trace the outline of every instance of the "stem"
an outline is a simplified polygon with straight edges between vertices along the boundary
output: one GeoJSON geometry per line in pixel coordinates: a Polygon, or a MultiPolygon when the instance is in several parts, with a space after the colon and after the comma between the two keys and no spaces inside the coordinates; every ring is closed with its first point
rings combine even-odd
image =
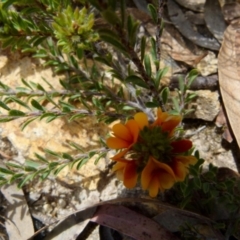
{"type": "Polygon", "coordinates": [[[156,69],[157,72],[160,68],[160,64],[161,54],[161,40],[162,30],[163,18],[162,16],[163,12],[163,8],[165,1],[163,0],[158,0],[158,4],[157,8],[158,16],[157,28],[156,35],[156,47],[157,59],[159,62],[159,64],[156,69]]]}

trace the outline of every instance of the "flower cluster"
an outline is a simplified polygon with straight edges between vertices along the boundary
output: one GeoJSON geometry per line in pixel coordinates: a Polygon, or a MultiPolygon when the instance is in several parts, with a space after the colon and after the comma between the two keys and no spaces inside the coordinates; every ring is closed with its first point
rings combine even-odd
{"type": "Polygon", "coordinates": [[[124,185],[128,188],[133,188],[139,179],[144,190],[148,190],[151,197],[157,196],[158,192],[172,187],[175,182],[184,180],[188,172],[188,168],[190,164],[194,164],[198,161],[195,157],[188,154],[188,150],[192,148],[192,141],[185,139],[180,139],[176,138],[175,133],[176,128],[183,119],[179,116],[171,115],[158,109],[157,114],[157,118],[154,123],[150,124],[147,115],[142,112],[135,114],[133,119],[128,120],[125,124],[119,123],[115,124],[112,129],[113,136],[107,139],[107,144],[109,148],[120,150],[112,159],[117,163],[113,166],[113,170],[117,175],[119,179],[123,180],[124,185]]]}

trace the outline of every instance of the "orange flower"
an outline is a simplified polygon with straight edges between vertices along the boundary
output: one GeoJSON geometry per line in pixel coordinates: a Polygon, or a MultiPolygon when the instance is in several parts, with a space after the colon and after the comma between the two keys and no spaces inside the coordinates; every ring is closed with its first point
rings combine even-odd
{"type": "Polygon", "coordinates": [[[125,124],[119,123],[114,125],[112,129],[113,133],[113,137],[108,138],[106,142],[109,148],[117,149],[118,150],[123,149],[125,150],[119,152],[118,154],[111,158],[114,160],[117,160],[123,157],[131,148],[137,141],[138,140],[139,132],[144,126],[148,126],[148,119],[146,114],[142,112],[139,113],[135,114],[134,119],[128,120],[125,124]]]}
{"type": "Polygon", "coordinates": [[[142,188],[149,191],[149,195],[152,197],[156,197],[159,191],[163,191],[169,189],[173,186],[175,182],[179,181],[183,181],[188,173],[188,166],[191,164],[195,164],[197,160],[194,156],[184,156],[179,154],[183,153],[189,150],[192,146],[192,141],[185,139],[180,140],[171,142],[172,149],[171,153],[168,157],[167,162],[165,159],[161,159],[157,160],[152,157],[150,157],[147,164],[142,172],[141,179],[142,188]]]}
{"type": "Polygon", "coordinates": [[[189,165],[193,165],[196,164],[197,160],[195,157],[190,155],[191,156],[178,155],[185,152],[191,149],[192,147],[192,142],[189,140],[185,139],[181,139],[181,140],[171,142],[171,146],[173,147],[172,152],[174,154],[171,160],[170,166],[171,166],[175,174],[177,180],[179,181],[183,181],[188,173],[188,169],[189,165]]]}
{"type": "Polygon", "coordinates": [[[114,165],[112,169],[116,174],[119,179],[123,181],[124,185],[128,188],[132,188],[136,185],[138,177],[137,168],[137,162],[133,160],[130,161],[126,160],[120,160],[114,165]]]}
{"type": "Polygon", "coordinates": [[[129,120],[124,124],[119,123],[114,125],[112,129],[112,134],[113,136],[107,139],[107,146],[120,151],[111,159],[117,161],[113,168],[119,179],[123,180],[124,185],[128,188],[133,188],[136,184],[138,180],[138,175],[141,175],[141,185],[144,190],[148,190],[151,197],[157,196],[158,192],[170,188],[178,181],[183,181],[188,173],[189,164],[195,164],[198,160],[193,156],[186,155],[188,150],[192,149],[192,141],[185,139],[177,139],[174,135],[175,128],[176,128],[182,119],[180,116],[171,115],[158,109],[157,114],[157,119],[153,124],[149,124],[147,115],[145,113],[141,112],[134,115],[134,119],[129,120]]]}
{"type": "Polygon", "coordinates": [[[175,115],[171,115],[166,112],[161,112],[163,111],[159,108],[158,107],[157,114],[157,118],[155,122],[154,121],[153,126],[160,126],[164,132],[169,132],[170,135],[172,135],[174,131],[174,129],[178,126],[182,119],[182,117],[180,116],[175,115]]]}
{"type": "Polygon", "coordinates": [[[151,157],[150,157],[146,166],[143,170],[141,176],[141,183],[143,190],[149,190],[149,195],[152,197],[156,197],[160,189],[162,191],[166,189],[170,189],[174,184],[176,179],[173,171],[171,167],[164,163],[160,162],[155,159],[151,157]]]}
{"type": "Polygon", "coordinates": [[[173,160],[171,166],[171,167],[173,170],[176,177],[177,181],[183,181],[188,173],[188,169],[189,165],[193,165],[196,164],[197,160],[194,156],[176,156],[173,160]]]}

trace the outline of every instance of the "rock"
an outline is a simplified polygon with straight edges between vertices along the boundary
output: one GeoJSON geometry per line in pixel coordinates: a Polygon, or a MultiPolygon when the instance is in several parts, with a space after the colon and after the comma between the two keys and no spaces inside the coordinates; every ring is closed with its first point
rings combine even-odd
{"type": "Polygon", "coordinates": [[[215,53],[214,52],[208,51],[208,54],[196,65],[196,69],[199,71],[202,76],[207,76],[212,74],[217,73],[218,69],[218,61],[215,53]]]}
{"type": "Polygon", "coordinates": [[[205,161],[204,165],[204,169],[208,169],[209,162],[218,167],[226,167],[230,168],[238,173],[238,169],[232,152],[227,150],[222,147],[222,137],[220,133],[217,133],[217,132],[215,127],[213,123],[212,126],[208,126],[204,129],[200,131],[197,130],[199,129],[190,129],[185,133],[189,135],[192,131],[196,133],[190,138],[193,143],[193,144],[200,154],[200,157],[204,159],[205,161]]]}
{"type": "Polygon", "coordinates": [[[214,92],[207,90],[200,90],[192,92],[195,93],[197,96],[194,100],[189,106],[189,109],[194,109],[194,112],[193,112],[186,116],[186,118],[194,118],[201,119],[207,121],[213,121],[219,112],[220,110],[219,96],[218,92],[214,92]]]}
{"type": "MultiPolygon", "coordinates": [[[[108,131],[108,127],[106,125],[98,123],[93,117],[89,118],[77,120],[69,122],[67,118],[62,117],[55,120],[50,123],[46,123],[45,120],[40,121],[36,120],[32,122],[21,132],[20,125],[25,119],[19,119],[5,123],[1,123],[2,136],[9,140],[18,154],[13,158],[23,165],[26,158],[35,159],[35,153],[42,155],[50,160],[53,158],[42,150],[46,148],[56,152],[65,152],[73,156],[79,153],[70,146],[67,142],[75,142],[87,151],[99,148],[99,137],[105,137],[108,131]]],[[[24,86],[20,79],[24,78],[26,82],[30,81],[41,84],[47,92],[51,89],[49,87],[43,79],[45,79],[54,86],[54,90],[63,90],[59,80],[61,76],[54,75],[50,68],[46,69],[42,67],[40,62],[28,57],[13,56],[9,55],[6,62],[6,56],[0,56],[0,63],[1,81],[13,89],[20,86],[24,86]]],[[[96,189],[100,171],[93,161],[89,161],[89,166],[83,167],[83,171],[72,170],[66,167],[58,177],[67,182],[68,185],[72,183],[67,181],[77,182],[81,181],[81,186],[90,188],[88,190],[96,189]],[[66,174],[69,177],[65,178],[66,174]]],[[[11,107],[15,109],[26,112],[30,111],[16,103],[12,103],[11,107]]],[[[105,161],[103,161],[103,165],[101,165],[101,170],[105,169],[105,161]]],[[[44,107],[51,108],[50,104],[44,107]]]]}

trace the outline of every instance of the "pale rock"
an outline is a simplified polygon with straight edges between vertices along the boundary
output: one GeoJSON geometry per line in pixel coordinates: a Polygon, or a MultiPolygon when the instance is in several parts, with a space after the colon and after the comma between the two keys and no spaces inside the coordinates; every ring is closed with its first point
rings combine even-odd
{"type": "MultiPolygon", "coordinates": [[[[238,169],[232,152],[222,148],[221,142],[222,138],[221,134],[218,134],[214,125],[213,126],[209,126],[201,131],[193,135],[190,139],[193,143],[195,149],[199,151],[200,155],[200,157],[204,159],[205,161],[204,165],[204,169],[207,170],[210,163],[218,167],[226,167],[230,168],[238,173],[238,169]]],[[[192,131],[195,132],[195,129],[192,131]]]]}
{"type": "Polygon", "coordinates": [[[218,62],[216,54],[210,51],[208,51],[208,54],[196,65],[196,69],[200,72],[202,76],[207,76],[212,74],[217,73],[218,66],[218,62]]]}
{"type": "MultiPolygon", "coordinates": [[[[44,156],[51,161],[52,157],[44,153],[43,149],[47,148],[56,152],[65,152],[73,156],[79,153],[68,145],[67,141],[75,142],[88,151],[99,147],[99,137],[104,137],[107,135],[108,129],[106,125],[97,123],[96,119],[90,118],[82,119],[69,122],[66,118],[62,117],[54,120],[50,123],[46,123],[45,120],[40,121],[36,120],[32,122],[21,132],[20,125],[25,119],[19,119],[5,123],[1,123],[2,136],[8,138],[17,152],[17,156],[13,159],[23,164],[26,158],[30,158],[35,159],[34,153],[37,153],[44,156]]],[[[46,91],[50,90],[49,85],[42,79],[44,78],[53,86],[55,90],[62,90],[62,87],[58,80],[62,77],[54,74],[50,68],[45,69],[41,65],[41,61],[27,57],[22,58],[18,55],[12,56],[0,56],[0,65],[1,81],[7,85],[14,89],[20,86],[24,86],[20,79],[24,78],[28,82],[30,81],[41,84],[46,91]]],[[[59,178],[68,183],[66,184],[72,184],[79,181],[81,186],[86,187],[91,190],[96,188],[99,176],[99,170],[91,161],[82,170],[70,169],[66,167],[63,172],[59,174],[59,178]],[[64,177],[68,175],[68,179],[64,177]],[[71,182],[67,182],[69,178],[71,182]]],[[[15,103],[12,103],[11,107],[15,109],[26,112],[30,111],[15,103]]],[[[105,163],[103,160],[102,170],[106,168],[105,163]]],[[[51,107],[51,104],[50,104],[45,107],[51,107]]]]}
{"type": "Polygon", "coordinates": [[[118,187],[117,189],[118,183],[119,182],[116,178],[112,178],[108,183],[106,187],[101,191],[101,201],[105,201],[111,199],[117,198],[117,197],[119,194],[118,187]]]}
{"type": "Polygon", "coordinates": [[[194,118],[201,119],[207,121],[213,121],[219,112],[220,111],[220,107],[219,96],[218,92],[213,92],[209,90],[199,90],[194,92],[197,96],[189,106],[189,109],[194,109],[194,111],[186,116],[186,118],[194,118]]]}
{"type": "Polygon", "coordinates": [[[48,203],[45,203],[43,206],[43,211],[48,214],[53,210],[52,206],[48,203]]]}
{"type": "Polygon", "coordinates": [[[66,208],[64,207],[68,204],[67,203],[65,200],[60,198],[59,200],[58,198],[57,207],[61,209],[66,208]]]}
{"type": "Polygon", "coordinates": [[[7,56],[2,55],[1,57],[0,55],[0,72],[2,68],[5,67],[8,62],[8,60],[7,56]]]}
{"type": "Polygon", "coordinates": [[[33,191],[29,192],[29,198],[31,202],[35,202],[36,201],[41,197],[41,193],[40,192],[36,192],[33,191]]]}

